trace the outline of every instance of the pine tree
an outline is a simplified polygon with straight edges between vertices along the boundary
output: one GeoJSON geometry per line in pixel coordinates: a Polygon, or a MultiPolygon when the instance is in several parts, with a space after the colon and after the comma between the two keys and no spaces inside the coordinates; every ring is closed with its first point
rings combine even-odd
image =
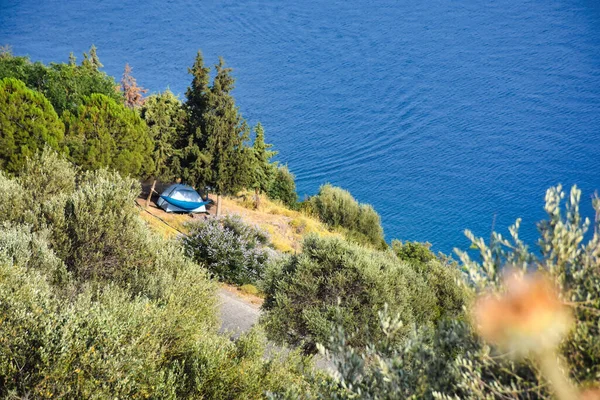
{"type": "Polygon", "coordinates": [[[98,56],[97,55],[97,50],[93,43],[90,49],[90,60],[91,64],[95,70],[98,70],[103,67],[103,65],[100,61],[98,56]]]}
{"type": "Polygon", "coordinates": [[[135,108],[140,106],[144,103],[144,99],[143,94],[145,94],[148,90],[141,87],[137,85],[137,81],[132,75],[132,67],[127,63],[125,67],[121,82],[120,90],[123,92],[125,100],[125,105],[130,108],[135,108]]]}
{"type": "Polygon", "coordinates": [[[0,167],[10,172],[14,172],[20,169],[25,163],[27,158],[32,156],[47,146],[55,150],[64,151],[64,127],[49,101],[40,93],[26,87],[22,81],[11,78],[0,79],[0,167]]]}
{"type": "Polygon", "coordinates": [[[95,169],[106,167],[114,169],[124,175],[139,176],[145,177],[152,173],[154,169],[152,154],[154,146],[146,125],[137,113],[112,99],[104,95],[95,93],[84,99],[84,103],[80,105],[75,113],[67,111],[62,115],[66,126],[66,138],[71,161],[85,169],[95,169]]]}
{"type": "Polygon", "coordinates": [[[97,49],[93,43],[90,49],[89,54],[84,52],[83,55],[84,55],[84,59],[82,62],[82,66],[84,66],[96,71],[103,67],[103,64],[101,63],[97,54],[97,49]]]}
{"type": "Polygon", "coordinates": [[[270,159],[278,153],[270,150],[274,145],[265,143],[264,130],[259,121],[255,127],[255,138],[252,149],[251,183],[252,186],[255,190],[255,208],[258,208],[260,204],[260,194],[268,190],[275,173],[275,164],[271,163],[270,159]]]}
{"type": "Polygon", "coordinates": [[[76,65],[76,58],[73,52],[70,52],[69,56],[69,60],[68,65],[71,67],[75,67],[76,65]]]}

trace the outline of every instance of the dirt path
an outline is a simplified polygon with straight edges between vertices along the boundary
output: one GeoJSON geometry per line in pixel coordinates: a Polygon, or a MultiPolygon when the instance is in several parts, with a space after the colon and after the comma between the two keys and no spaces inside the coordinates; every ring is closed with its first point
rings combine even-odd
{"type": "MultiPolygon", "coordinates": [[[[232,338],[237,338],[240,334],[249,330],[253,325],[257,324],[260,316],[260,306],[252,303],[247,299],[226,288],[220,288],[218,294],[220,302],[220,310],[221,324],[220,333],[228,332],[232,338]]],[[[331,362],[318,355],[315,358],[315,366],[319,369],[332,373],[334,372],[335,368],[331,362]]],[[[273,344],[269,344],[266,352],[265,357],[270,358],[270,352],[289,351],[273,344]]]]}
{"type": "Polygon", "coordinates": [[[218,294],[220,304],[221,332],[231,332],[233,337],[237,337],[242,333],[249,330],[253,325],[257,323],[260,315],[260,310],[259,306],[249,302],[240,296],[226,289],[220,288],[218,294]]]}

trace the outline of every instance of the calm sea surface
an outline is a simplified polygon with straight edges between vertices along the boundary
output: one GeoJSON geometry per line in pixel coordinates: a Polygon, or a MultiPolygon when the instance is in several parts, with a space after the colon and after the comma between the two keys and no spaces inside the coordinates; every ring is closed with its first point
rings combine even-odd
{"type": "Polygon", "coordinates": [[[448,252],[454,247],[468,247],[462,232],[466,227],[487,238],[496,215],[496,228],[502,231],[519,216],[523,217],[522,237],[532,242],[535,237],[535,222],[544,216],[542,206],[546,188],[556,183],[583,188],[584,213],[591,216],[590,196],[600,185],[600,3],[596,0],[394,1],[324,0],[278,1],[102,0],[66,1],[0,0],[0,44],[11,44],[14,53],[45,62],[66,61],[70,50],[79,55],[95,43],[106,72],[119,78],[126,62],[133,66],[138,83],[154,92],[169,88],[182,95],[191,78],[186,72],[199,48],[212,64],[221,54],[234,69],[238,81],[235,95],[244,116],[252,123],[261,120],[271,141],[296,175],[300,195],[313,194],[327,181],[350,190],[360,201],[372,203],[382,217],[387,239],[430,241],[437,250],[448,252]]]}

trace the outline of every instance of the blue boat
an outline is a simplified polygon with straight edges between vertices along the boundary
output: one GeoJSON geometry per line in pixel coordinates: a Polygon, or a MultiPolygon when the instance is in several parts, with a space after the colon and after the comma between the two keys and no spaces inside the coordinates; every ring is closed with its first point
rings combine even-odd
{"type": "Polygon", "coordinates": [[[182,212],[186,213],[207,212],[206,206],[210,201],[204,201],[198,193],[191,186],[182,184],[173,184],[162,192],[156,204],[167,212],[182,212]]]}

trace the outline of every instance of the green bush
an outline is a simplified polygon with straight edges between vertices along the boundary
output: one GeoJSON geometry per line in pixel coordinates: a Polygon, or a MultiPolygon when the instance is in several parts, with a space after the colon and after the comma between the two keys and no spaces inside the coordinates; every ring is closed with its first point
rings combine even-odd
{"type": "MultiPolygon", "coordinates": [[[[130,295],[121,289],[108,286],[100,290],[86,290],[69,302],[55,296],[43,277],[32,270],[2,262],[0,267],[0,308],[3,318],[0,327],[0,396],[16,398],[102,398],[218,399],[263,398],[266,391],[281,392],[292,386],[311,391],[303,378],[303,371],[310,366],[299,355],[275,356],[269,363],[263,360],[265,341],[258,332],[251,332],[235,342],[217,334],[196,315],[181,314],[177,311],[194,311],[189,307],[173,309],[169,300],[166,304],[142,298],[131,299],[130,295]]],[[[176,296],[179,301],[188,293],[177,292],[176,296]]]]}
{"type": "Polygon", "coordinates": [[[35,202],[40,203],[51,199],[56,196],[73,194],[76,186],[76,170],[70,162],[47,147],[43,152],[39,153],[28,159],[23,167],[18,174],[19,177],[18,181],[22,186],[25,191],[31,194],[35,197],[35,202]]]}
{"type": "Polygon", "coordinates": [[[20,184],[15,180],[10,178],[2,171],[0,171],[0,222],[15,221],[19,221],[22,219],[27,208],[27,201],[26,194],[20,184]]]}
{"type": "MultiPolygon", "coordinates": [[[[338,329],[329,346],[333,360],[339,372],[336,381],[322,391],[321,398],[328,399],[377,398],[470,399],[534,399],[553,398],[548,384],[541,377],[538,367],[529,360],[517,362],[508,355],[483,342],[467,321],[442,320],[435,329],[428,328],[412,330],[408,340],[399,341],[394,338],[405,333],[402,319],[390,318],[394,313],[380,312],[381,338],[365,348],[357,348],[351,344],[352,332],[338,329]]],[[[563,207],[564,193],[561,186],[547,190],[545,208],[550,218],[537,224],[540,232],[539,252],[532,253],[518,235],[520,220],[510,228],[510,239],[493,232],[489,245],[468,231],[467,235],[480,253],[481,261],[473,261],[466,252],[457,251],[474,289],[481,293],[501,288],[501,280],[505,266],[524,270],[539,269],[549,275],[562,290],[562,296],[573,308],[576,321],[572,330],[560,347],[566,371],[570,371],[571,380],[581,387],[596,386],[600,375],[600,276],[597,269],[600,264],[600,218],[596,218],[593,235],[586,235],[592,222],[581,218],[579,211],[580,191],[574,187],[563,207]]],[[[592,202],[596,212],[600,216],[600,200],[596,197],[592,202]]]]}
{"type": "Polygon", "coordinates": [[[261,279],[267,263],[274,252],[267,247],[268,237],[266,233],[255,227],[245,224],[239,216],[227,216],[220,218],[212,218],[195,222],[188,224],[189,233],[181,239],[187,255],[207,267],[209,271],[220,279],[232,283],[238,284],[255,283],[261,279]]]}
{"type": "Polygon", "coordinates": [[[32,231],[27,225],[15,226],[5,225],[0,224],[0,259],[35,270],[43,274],[49,281],[58,286],[62,286],[68,282],[69,276],[65,265],[62,260],[58,257],[50,247],[44,232],[38,233],[32,231]]]}
{"type": "Polygon", "coordinates": [[[430,250],[430,243],[409,242],[409,241],[403,243],[398,240],[392,240],[391,247],[392,249],[399,259],[409,262],[424,264],[437,258],[434,253],[430,250]]]}
{"type": "MultiPolygon", "coordinates": [[[[41,178],[29,176],[32,170],[49,179],[48,190],[40,196],[42,206],[13,217],[2,214],[0,237],[0,398],[103,398],[217,399],[264,398],[266,392],[281,393],[293,388],[300,394],[313,390],[303,376],[310,368],[308,361],[295,353],[287,355],[273,354],[270,360],[263,360],[266,343],[260,332],[252,332],[235,341],[218,334],[219,322],[216,312],[215,283],[208,279],[206,270],[185,256],[181,247],[150,233],[132,203],[138,186],[114,173],[101,170],[77,175],[74,186],[70,184],[73,174],[66,173],[63,180],[49,169],[64,162],[47,154],[31,162],[29,170],[12,179],[0,174],[0,196],[17,187],[24,194],[23,205],[35,194],[27,191],[40,189],[41,178]],[[32,216],[45,222],[37,225],[24,225],[23,220],[32,216]]],[[[233,222],[232,229],[245,230],[233,222]]]]}
{"type": "Polygon", "coordinates": [[[274,175],[267,190],[268,197],[274,200],[279,200],[289,207],[293,209],[297,208],[298,199],[297,195],[294,175],[289,170],[286,166],[278,166],[275,170],[274,175]]]}
{"type": "Polygon", "coordinates": [[[283,260],[280,264],[270,269],[265,279],[264,290],[266,297],[262,320],[271,338],[277,342],[287,342],[296,346],[301,346],[308,352],[315,352],[317,343],[326,344],[337,323],[354,335],[348,341],[353,345],[361,347],[381,336],[377,321],[377,311],[388,303],[392,312],[400,314],[406,325],[406,333],[411,324],[430,325],[440,318],[458,315],[464,302],[463,288],[453,279],[439,280],[443,290],[433,291],[428,287],[426,276],[417,272],[411,265],[401,261],[392,253],[366,249],[360,246],[348,243],[336,238],[321,238],[310,236],[304,240],[302,253],[283,260]],[[445,291],[452,294],[439,299],[435,295],[445,291]],[[338,300],[341,313],[336,315],[338,300]]]}
{"type": "Polygon", "coordinates": [[[465,299],[469,299],[471,293],[463,282],[463,277],[460,272],[458,264],[450,258],[440,253],[439,257],[435,255],[430,249],[430,243],[406,242],[403,243],[397,240],[393,240],[391,247],[395,255],[401,260],[408,263],[415,271],[419,276],[423,277],[429,289],[434,293],[436,301],[436,308],[439,312],[438,316],[444,313],[457,315],[461,313],[462,308],[465,304],[465,299]]]}
{"type": "Polygon", "coordinates": [[[316,214],[320,220],[334,228],[342,228],[348,239],[363,244],[369,244],[377,248],[383,249],[387,247],[384,237],[383,230],[381,226],[380,217],[374,209],[369,204],[361,204],[356,201],[348,191],[326,184],[321,187],[318,194],[310,198],[308,202],[307,208],[316,214]]]}

